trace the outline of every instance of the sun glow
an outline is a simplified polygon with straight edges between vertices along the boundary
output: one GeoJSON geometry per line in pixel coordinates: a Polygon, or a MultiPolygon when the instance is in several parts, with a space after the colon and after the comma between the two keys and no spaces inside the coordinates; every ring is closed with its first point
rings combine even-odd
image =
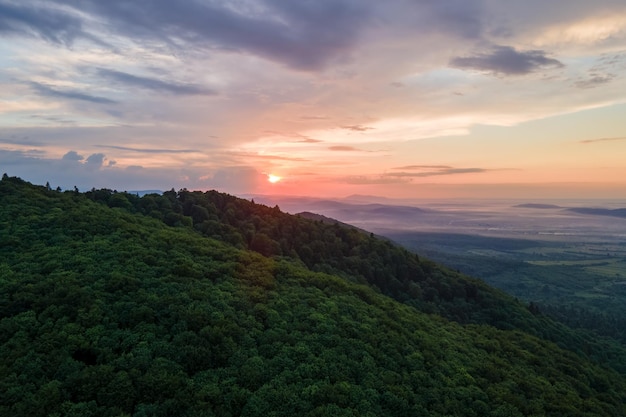
{"type": "Polygon", "coordinates": [[[268,174],[268,181],[273,184],[277,183],[278,182],[283,178],[281,177],[276,175],[270,174],[268,174]]]}

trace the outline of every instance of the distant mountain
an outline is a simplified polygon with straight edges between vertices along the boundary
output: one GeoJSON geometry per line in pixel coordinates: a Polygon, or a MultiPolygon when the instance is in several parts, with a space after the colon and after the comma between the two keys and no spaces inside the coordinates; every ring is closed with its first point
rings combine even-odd
{"type": "Polygon", "coordinates": [[[319,212],[325,215],[345,221],[367,220],[372,219],[379,221],[412,221],[426,213],[433,211],[410,206],[395,205],[391,205],[376,203],[360,204],[326,200],[309,201],[307,211],[319,212]]]}
{"type": "Polygon", "coordinates": [[[369,204],[376,203],[393,204],[397,204],[396,199],[378,196],[366,195],[354,194],[340,199],[345,202],[352,203],[369,204]]]}
{"type": "Polygon", "coordinates": [[[365,213],[372,213],[391,217],[402,216],[409,216],[420,215],[428,211],[417,207],[405,206],[390,205],[376,204],[368,204],[368,205],[357,207],[353,206],[352,208],[365,213]]]}
{"type": "Polygon", "coordinates": [[[575,213],[582,214],[592,215],[607,216],[615,217],[626,218],[626,208],[615,209],[593,208],[581,207],[576,208],[568,208],[567,210],[575,213]]]}
{"type": "Polygon", "coordinates": [[[415,207],[407,206],[389,205],[376,203],[364,204],[355,204],[332,201],[325,201],[321,201],[313,202],[311,205],[314,210],[322,210],[323,212],[336,214],[336,217],[343,218],[359,218],[390,219],[397,220],[411,218],[421,215],[428,211],[423,209],[415,207]]]}
{"type": "Polygon", "coordinates": [[[353,196],[340,200],[319,199],[306,197],[284,197],[262,196],[250,196],[253,201],[271,206],[278,205],[281,209],[294,214],[305,211],[317,213],[344,221],[357,217],[362,218],[368,218],[374,215],[378,218],[394,219],[418,216],[424,213],[434,211],[406,205],[365,202],[369,200],[369,196],[353,196]]]}
{"type": "Polygon", "coordinates": [[[562,208],[561,206],[549,204],[531,203],[527,203],[525,204],[519,204],[514,206],[514,207],[521,208],[542,209],[557,209],[562,208]]]}
{"type": "Polygon", "coordinates": [[[626,208],[610,209],[603,208],[581,207],[564,207],[556,205],[548,204],[527,203],[525,204],[518,204],[513,207],[520,208],[543,209],[564,209],[570,212],[574,213],[587,215],[608,216],[615,217],[626,218],[626,208]]]}
{"type": "Polygon", "coordinates": [[[56,192],[6,175],[0,182],[0,376],[0,415],[5,416],[419,416],[626,416],[626,358],[626,350],[562,326],[481,281],[460,274],[354,228],[310,220],[218,192],[170,191],[142,196],[105,190],[56,192]]]}

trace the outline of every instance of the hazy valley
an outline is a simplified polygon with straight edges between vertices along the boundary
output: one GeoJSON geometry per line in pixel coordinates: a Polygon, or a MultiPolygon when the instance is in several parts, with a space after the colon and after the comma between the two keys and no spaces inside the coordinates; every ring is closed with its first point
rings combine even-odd
{"type": "Polygon", "coordinates": [[[571,325],[583,327],[626,341],[626,322],[623,318],[626,314],[626,221],[623,208],[626,204],[625,200],[544,200],[531,202],[522,200],[449,200],[397,201],[358,196],[336,201],[291,198],[270,200],[290,212],[295,213],[307,209],[389,238],[414,251],[467,274],[478,277],[571,325]]]}

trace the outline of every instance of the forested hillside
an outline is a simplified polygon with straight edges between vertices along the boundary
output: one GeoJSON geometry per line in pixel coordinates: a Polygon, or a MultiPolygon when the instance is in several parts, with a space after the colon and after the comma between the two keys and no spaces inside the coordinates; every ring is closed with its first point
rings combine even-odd
{"type": "MultiPolygon", "coordinates": [[[[567,238],[573,241],[559,241],[501,238],[472,235],[404,231],[388,232],[387,237],[409,249],[425,255],[450,267],[478,277],[489,283],[532,304],[532,309],[574,328],[587,330],[601,336],[610,337],[626,346],[626,289],[623,273],[626,262],[626,242],[608,240],[590,243],[578,235],[567,238]]],[[[538,205],[524,205],[533,207],[538,205]]]]}
{"type": "Polygon", "coordinates": [[[507,295],[356,229],[303,219],[218,192],[173,191],[141,197],[105,190],[59,192],[4,175],[0,187],[0,416],[291,416],[419,416],[615,416],[626,415],[626,373],[622,368],[624,352],[620,345],[591,338],[536,315],[507,295]]]}

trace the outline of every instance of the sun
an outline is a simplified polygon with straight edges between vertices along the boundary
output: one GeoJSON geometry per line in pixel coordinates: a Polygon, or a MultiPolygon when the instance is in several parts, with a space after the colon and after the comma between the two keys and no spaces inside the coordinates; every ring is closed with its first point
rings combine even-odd
{"type": "Polygon", "coordinates": [[[269,174],[267,176],[270,183],[274,184],[278,182],[283,178],[277,175],[269,174]]]}

